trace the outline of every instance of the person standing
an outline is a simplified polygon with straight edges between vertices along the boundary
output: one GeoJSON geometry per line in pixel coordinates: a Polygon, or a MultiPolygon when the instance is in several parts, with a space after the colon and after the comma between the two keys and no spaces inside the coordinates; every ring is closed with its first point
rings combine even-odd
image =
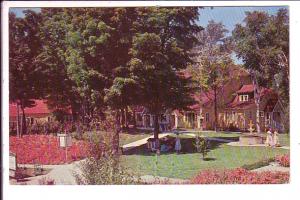
{"type": "Polygon", "coordinates": [[[278,132],[276,128],[273,134],[273,145],[276,147],[280,146],[278,135],[278,132]]]}
{"type": "Polygon", "coordinates": [[[177,154],[179,154],[181,150],[181,144],[180,139],[177,133],[175,144],[175,150],[177,154]]]}
{"type": "Polygon", "coordinates": [[[265,144],[268,146],[273,146],[273,134],[270,128],[269,128],[267,132],[267,135],[265,144]]]}

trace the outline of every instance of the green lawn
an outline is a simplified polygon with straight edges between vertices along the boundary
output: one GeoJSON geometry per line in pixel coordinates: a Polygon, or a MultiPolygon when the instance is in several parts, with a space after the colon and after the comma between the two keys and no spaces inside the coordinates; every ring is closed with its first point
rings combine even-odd
{"type": "MultiPolygon", "coordinates": [[[[149,153],[144,149],[146,149],[145,145],[138,148],[122,156],[123,163],[131,170],[141,175],[147,175],[162,176],[166,177],[187,179],[193,177],[202,170],[209,169],[230,169],[240,167],[247,165],[252,165],[258,162],[272,158],[278,155],[284,154],[289,152],[289,150],[281,149],[277,148],[275,149],[268,147],[239,147],[229,146],[224,143],[216,142],[211,142],[211,147],[206,161],[202,160],[200,154],[195,152],[193,145],[194,138],[187,135],[181,134],[182,150],[184,153],[178,155],[175,153],[162,154],[158,157],[153,153],[149,153]]],[[[238,134],[234,133],[206,133],[205,136],[222,138],[229,137],[232,139],[238,140],[238,134]]],[[[289,145],[289,137],[286,133],[279,136],[282,145],[289,145]]]]}
{"type": "Polygon", "coordinates": [[[279,141],[282,146],[290,146],[290,139],[289,134],[279,134],[279,141]]]}
{"type": "Polygon", "coordinates": [[[194,176],[200,171],[206,169],[215,169],[234,168],[241,167],[245,165],[253,164],[259,161],[271,158],[277,155],[283,154],[288,152],[288,150],[280,149],[275,149],[264,147],[233,147],[225,145],[222,145],[218,148],[213,150],[208,153],[207,157],[211,159],[207,161],[202,161],[200,153],[194,153],[180,154],[178,155],[174,153],[170,154],[163,154],[159,156],[151,155],[123,155],[124,162],[128,168],[142,175],[147,175],[145,174],[174,178],[179,178],[186,179],[190,178],[194,176]],[[155,164],[157,160],[157,165],[155,164]]]}

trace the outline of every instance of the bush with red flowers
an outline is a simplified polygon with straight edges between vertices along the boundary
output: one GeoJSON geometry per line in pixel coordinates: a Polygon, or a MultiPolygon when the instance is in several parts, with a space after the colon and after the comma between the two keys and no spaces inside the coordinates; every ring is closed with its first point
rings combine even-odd
{"type": "Polygon", "coordinates": [[[59,146],[59,138],[51,135],[25,135],[20,138],[14,136],[10,136],[9,144],[10,148],[10,152],[16,153],[17,159],[18,164],[37,164],[35,163],[44,164],[62,164],[64,163],[82,159],[88,156],[90,144],[84,141],[73,141],[72,146],[67,148],[67,154],[65,149],[59,146]]]}
{"type": "Polygon", "coordinates": [[[288,154],[286,154],[282,156],[278,156],[274,159],[282,166],[285,167],[289,167],[290,165],[290,155],[288,154]]]}
{"type": "Polygon", "coordinates": [[[264,172],[255,172],[251,171],[241,168],[236,168],[238,169],[226,170],[206,170],[201,172],[195,177],[191,180],[191,184],[279,184],[288,183],[289,181],[289,173],[287,172],[272,172],[268,171],[264,172]]]}

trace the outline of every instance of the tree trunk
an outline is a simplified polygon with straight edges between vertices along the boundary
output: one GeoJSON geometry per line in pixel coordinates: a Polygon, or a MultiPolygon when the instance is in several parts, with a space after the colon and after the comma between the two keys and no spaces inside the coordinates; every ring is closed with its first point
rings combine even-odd
{"type": "Polygon", "coordinates": [[[257,106],[256,113],[256,121],[257,133],[261,133],[260,124],[260,111],[259,106],[260,108],[260,103],[256,103],[256,108],[257,106]]]}
{"type": "Polygon", "coordinates": [[[115,112],[115,125],[113,139],[113,154],[117,154],[119,149],[119,133],[121,128],[120,125],[120,114],[118,110],[116,111],[115,112]]]}
{"type": "Polygon", "coordinates": [[[125,128],[128,129],[129,128],[128,121],[128,108],[126,105],[125,112],[125,128]]]}
{"type": "Polygon", "coordinates": [[[125,125],[125,116],[124,109],[121,109],[121,128],[124,129],[125,125]]]}
{"type": "Polygon", "coordinates": [[[157,114],[154,114],[154,139],[158,140],[156,139],[160,138],[158,137],[159,133],[159,129],[158,116],[157,114]]]}
{"type": "Polygon", "coordinates": [[[136,129],[136,115],[134,107],[133,110],[133,128],[136,129]]]}
{"type": "Polygon", "coordinates": [[[254,75],[252,75],[253,80],[254,94],[254,98],[256,106],[256,125],[257,133],[261,133],[260,124],[260,90],[258,85],[256,76],[254,75]]]}
{"type": "Polygon", "coordinates": [[[17,103],[17,137],[20,137],[20,118],[19,107],[19,103],[17,103]]]}
{"type": "Polygon", "coordinates": [[[26,134],[27,131],[26,120],[25,112],[24,107],[21,106],[22,114],[22,135],[26,134]]]}
{"type": "Polygon", "coordinates": [[[218,130],[218,118],[217,103],[217,90],[215,86],[214,91],[214,108],[215,122],[215,127],[214,128],[216,133],[218,130]]]}

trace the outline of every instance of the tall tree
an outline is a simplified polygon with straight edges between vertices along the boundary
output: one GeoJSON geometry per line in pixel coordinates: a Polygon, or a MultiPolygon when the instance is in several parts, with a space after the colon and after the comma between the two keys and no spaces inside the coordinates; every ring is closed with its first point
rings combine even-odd
{"type": "Polygon", "coordinates": [[[271,16],[264,12],[255,11],[253,12],[247,12],[244,21],[246,25],[237,24],[233,32],[233,37],[235,41],[235,49],[237,56],[243,60],[244,66],[250,73],[253,82],[255,103],[257,108],[256,119],[257,132],[260,132],[260,118],[259,114],[260,110],[261,94],[261,87],[272,87],[278,89],[280,88],[280,94],[288,105],[289,99],[289,59],[288,20],[287,9],[280,9],[276,16],[271,16]]]}
{"type": "MultiPolygon", "coordinates": [[[[40,82],[40,75],[39,71],[35,69],[34,61],[36,57],[39,53],[41,48],[41,43],[40,39],[38,35],[39,31],[39,25],[41,21],[41,18],[39,14],[34,12],[26,9],[24,18],[18,18],[12,13],[9,14],[9,70],[10,87],[9,90],[10,97],[10,101],[16,103],[18,108],[20,107],[22,112],[22,121],[21,126],[22,134],[26,134],[27,131],[26,124],[25,108],[34,106],[34,101],[31,100],[41,97],[43,92],[40,82]]],[[[19,119],[19,116],[16,117],[19,119]]]]}
{"type": "Polygon", "coordinates": [[[192,61],[189,52],[197,41],[195,34],[202,29],[196,23],[198,16],[198,8],[139,8],[138,31],[133,40],[133,46],[131,50],[132,59],[129,63],[132,76],[137,82],[140,88],[140,92],[141,100],[140,104],[146,107],[154,116],[154,138],[158,140],[159,128],[159,115],[164,113],[168,109],[180,109],[187,108],[195,101],[190,97],[193,90],[191,86],[191,80],[181,75],[179,71],[184,70],[192,61]]]}
{"type": "Polygon", "coordinates": [[[69,30],[68,25],[70,23],[65,16],[62,8],[42,8],[41,13],[43,21],[40,28],[40,36],[42,43],[42,50],[38,56],[35,62],[36,68],[41,72],[44,88],[45,93],[44,98],[47,99],[47,105],[52,109],[65,111],[71,108],[74,120],[76,117],[76,113],[79,113],[80,109],[79,108],[80,100],[79,95],[75,87],[76,86],[69,76],[67,70],[66,52],[68,44],[66,38],[68,30],[69,30]]]}
{"type": "Polygon", "coordinates": [[[216,132],[218,129],[218,109],[221,105],[220,93],[221,89],[228,80],[229,78],[230,66],[233,64],[231,56],[232,52],[231,47],[231,43],[230,39],[226,36],[227,30],[222,23],[217,23],[213,21],[209,21],[207,27],[197,35],[200,44],[196,46],[193,50],[195,57],[195,64],[190,66],[191,73],[193,78],[197,83],[200,87],[200,92],[204,92],[213,91],[213,96],[212,100],[214,105],[214,113],[215,121],[214,128],[216,132]]]}

